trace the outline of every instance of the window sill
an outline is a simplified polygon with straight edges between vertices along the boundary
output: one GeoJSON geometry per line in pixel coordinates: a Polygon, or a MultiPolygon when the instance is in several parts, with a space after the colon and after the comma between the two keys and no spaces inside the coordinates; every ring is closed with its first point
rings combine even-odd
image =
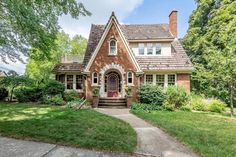
{"type": "Polygon", "coordinates": [[[99,87],[101,85],[96,84],[92,84],[92,87],[99,87]]]}

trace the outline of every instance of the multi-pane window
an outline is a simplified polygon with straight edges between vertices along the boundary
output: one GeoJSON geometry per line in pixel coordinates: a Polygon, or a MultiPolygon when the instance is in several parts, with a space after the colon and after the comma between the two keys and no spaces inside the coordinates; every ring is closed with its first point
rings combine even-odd
{"type": "Polygon", "coordinates": [[[148,43],[147,46],[147,55],[153,55],[153,50],[152,43],[148,43]]]}
{"type": "Polygon", "coordinates": [[[156,55],[160,55],[161,53],[161,44],[157,43],[155,47],[155,53],[156,55]]]}
{"type": "Polygon", "coordinates": [[[175,75],[176,76],[175,74],[169,74],[168,77],[168,86],[171,85],[175,85],[176,79],[175,75]]]}
{"type": "Polygon", "coordinates": [[[156,85],[164,87],[165,81],[165,75],[156,75],[156,85]]]}
{"type": "Polygon", "coordinates": [[[139,48],[139,55],[144,55],[144,43],[140,43],[138,44],[139,48]]]}
{"type": "Polygon", "coordinates": [[[110,46],[109,55],[116,55],[117,53],[117,47],[116,42],[113,38],[110,42],[110,45],[109,48],[110,46]]]}
{"type": "Polygon", "coordinates": [[[151,75],[146,75],[146,83],[152,84],[153,82],[153,75],[149,74],[151,75]]]}
{"type": "Polygon", "coordinates": [[[94,72],[93,75],[93,84],[98,84],[98,73],[94,72]]]}
{"type": "Polygon", "coordinates": [[[76,89],[81,89],[79,90],[83,89],[83,75],[76,75],[76,89]]]}
{"type": "Polygon", "coordinates": [[[128,72],[127,76],[127,80],[128,84],[133,84],[133,76],[132,72],[128,72]]]}
{"type": "Polygon", "coordinates": [[[67,75],[67,89],[73,89],[73,75],[67,75]]]}
{"type": "Polygon", "coordinates": [[[57,75],[57,76],[56,80],[62,83],[66,82],[65,81],[65,74],[60,74],[62,75],[57,75]]]}

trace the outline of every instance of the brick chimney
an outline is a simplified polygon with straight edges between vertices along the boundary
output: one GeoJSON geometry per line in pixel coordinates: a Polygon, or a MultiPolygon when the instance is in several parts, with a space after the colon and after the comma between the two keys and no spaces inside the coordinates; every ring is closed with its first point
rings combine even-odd
{"type": "Polygon", "coordinates": [[[169,18],[169,29],[173,36],[176,38],[178,37],[177,22],[177,15],[178,11],[176,10],[174,10],[170,13],[169,18]]]}

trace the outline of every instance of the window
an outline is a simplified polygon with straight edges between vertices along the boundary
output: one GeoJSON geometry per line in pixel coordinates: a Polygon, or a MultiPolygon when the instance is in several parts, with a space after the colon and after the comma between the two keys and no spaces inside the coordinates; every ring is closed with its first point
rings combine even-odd
{"type": "Polygon", "coordinates": [[[175,74],[172,74],[168,75],[168,86],[171,85],[175,85],[176,79],[176,75],[175,74]]]}
{"type": "Polygon", "coordinates": [[[67,75],[67,89],[73,89],[73,75],[67,75]]]}
{"type": "Polygon", "coordinates": [[[156,85],[164,87],[165,81],[165,75],[156,75],[156,85]]]}
{"type": "Polygon", "coordinates": [[[146,75],[146,83],[152,84],[153,82],[153,75],[146,75]]]}
{"type": "Polygon", "coordinates": [[[96,85],[98,84],[98,73],[94,72],[93,75],[93,84],[96,85]]]}
{"type": "Polygon", "coordinates": [[[152,43],[148,43],[147,46],[147,55],[153,55],[153,48],[152,43]]]}
{"type": "Polygon", "coordinates": [[[139,45],[139,55],[144,55],[144,44],[143,43],[139,43],[138,47],[139,45]]]}
{"type": "Polygon", "coordinates": [[[83,88],[83,75],[76,75],[76,89],[82,90],[83,88]]]}
{"type": "Polygon", "coordinates": [[[65,74],[60,74],[62,75],[57,75],[56,80],[62,83],[66,82],[65,81],[65,74]]]}
{"type": "Polygon", "coordinates": [[[156,55],[160,55],[161,53],[161,44],[157,43],[155,49],[155,51],[156,55]]]}
{"type": "Polygon", "coordinates": [[[133,84],[133,73],[132,72],[128,72],[127,77],[127,83],[129,84],[133,84]]]}
{"type": "Polygon", "coordinates": [[[109,47],[109,55],[116,55],[117,53],[117,44],[115,40],[113,38],[110,42],[109,47]]]}

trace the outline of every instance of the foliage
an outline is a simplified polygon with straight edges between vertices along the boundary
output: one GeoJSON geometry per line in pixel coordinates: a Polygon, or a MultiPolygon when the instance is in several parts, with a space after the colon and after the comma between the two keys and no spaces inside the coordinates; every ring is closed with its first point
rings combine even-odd
{"type": "Polygon", "coordinates": [[[183,107],[182,105],[179,109],[182,111],[188,111],[188,112],[192,111],[192,107],[189,105],[184,105],[183,107]]]}
{"type": "Polygon", "coordinates": [[[94,110],[86,109],[79,110],[75,110],[68,108],[56,106],[51,106],[28,104],[16,104],[18,105],[0,103],[0,132],[1,136],[14,137],[21,139],[28,139],[60,145],[91,149],[99,149],[103,150],[112,151],[132,152],[136,149],[137,141],[137,136],[135,131],[130,125],[123,121],[116,118],[99,113],[94,110]]]}
{"type": "Polygon", "coordinates": [[[50,78],[51,74],[52,71],[56,64],[60,62],[61,58],[65,56],[75,55],[79,55],[81,59],[84,54],[87,44],[87,39],[83,38],[83,37],[78,35],[74,36],[71,40],[68,34],[67,34],[62,31],[62,32],[58,33],[55,42],[56,45],[54,49],[50,50],[49,54],[51,58],[47,58],[43,57],[44,53],[43,51],[37,50],[32,54],[29,55],[28,63],[26,67],[26,72],[29,77],[37,81],[39,85],[41,83],[42,83],[46,81],[50,78]]]}
{"type": "Polygon", "coordinates": [[[93,87],[92,94],[93,92],[93,96],[98,97],[100,96],[99,91],[100,90],[99,87],[93,87]]]}
{"type": "Polygon", "coordinates": [[[34,53],[35,50],[39,50],[43,52],[47,56],[51,49],[55,48],[55,42],[54,42],[57,33],[60,28],[58,24],[58,17],[64,14],[70,14],[73,18],[78,19],[80,15],[85,16],[91,14],[84,7],[82,3],[79,3],[75,0],[60,1],[56,0],[46,1],[38,1],[18,0],[14,1],[8,0],[1,0],[0,3],[0,31],[0,58],[6,62],[6,56],[12,61],[16,61],[16,59],[22,61],[20,52],[26,55],[29,53],[29,48],[32,48],[30,53],[34,53]]]}
{"type": "Polygon", "coordinates": [[[5,99],[8,95],[8,92],[6,88],[0,88],[0,101],[5,99]]]}
{"type": "Polygon", "coordinates": [[[139,90],[140,102],[146,104],[151,104],[160,105],[160,107],[163,103],[165,97],[164,95],[163,88],[159,87],[161,86],[152,85],[146,84],[148,85],[141,85],[139,88],[139,90]]]}
{"type": "Polygon", "coordinates": [[[77,91],[73,90],[71,91],[65,91],[64,94],[64,98],[67,102],[79,100],[81,99],[79,97],[77,91]]]}
{"type": "Polygon", "coordinates": [[[221,114],[215,113],[207,113],[185,112],[174,112],[156,111],[149,113],[144,112],[140,111],[133,111],[134,114],[143,119],[165,130],[166,132],[175,137],[191,148],[200,156],[205,157],[235,157],[236,149],[231,145],[236,145],[236,138],[235,134],[236,130],[236,119],[225,116],[221,114]]]}
{"type": "Polygon", "coordinates": [[[135,111],[135,110],[140,111],[151,111],[162,110],[163,108],[159,105],[148,104],[138,103],[133,103],[131,107],[131,109],[135,111]]]}
{"type": "Polygon", "coordinates": [[[190,100],[190,96],[183,87],[175,86],[169,86],[167,89],[165,95],[166,93],[166,100],[165,98],[166,104],[173,105],[174,108],[179,108],[188,104],[190,100]]]}
{"type": "Polygon", "coordinates": [[[204,100],[204,98],[200,96],[195,95],[191,97],[191,102],[190,103],[193,109],[193,110],[200,111],[206,111],[207,109],[207,104],[204,100]]]}
{"type": "Polygon", "coordinates": [[[183,44],[188,53],[191,58],[196,70],[193,76],[193,91],[200,93],[204,93],[208,97],[216,97],[222,100],[228,104],[230,104],[231,109],[231,113],[233,116],[233,107],[236,103],[236,58],[236,40],[235,36],[236,32],[236,18],[235,14],[236,2],[235,0],[196,0],[197,4],[197,8],[191,16],[189,23],[189,27],[187,35],[184,37],[183,44]]]}
{"type": "Polygon", "coordinates": [[[220,113],[225,110],[226,106],[227,105],[223,102],[219,100],[213,100],[213,102],[212,100],[208,106],[208,110],[212,112],[216,112],[220,113]]]}
{"type": "Polygon", "coordinates": [[[165,101],[163,105],[163,109],[167,111],[175,111],[175,109],[176,109],[174,104],[171,104],[166,101],[165,101]]]}
{"type": "Polygon", "coordinates": [[[126,86],[125,88],[126,96],[132,96],[132,90],[131,86],[126,86]]]}
{"type": "Polygon", "coordinates": [[[52,105],[61,106],[66,104],[66,103],[61,96],[57,95],[53,96],[52,96],[50,100],[50,104],[52,105]]]}
{"type": "Polygon", "coordinates": [[[52,95],[56,95],[60,94],[58,95],[63,95],[65,90],[65,88],[64,84],[61,83],[55,80],[49,80],[46,84],[42,86],[43,90],[43,94],[46,95],[50,95],[54,96],[52,95]]]}
{"type": "Polygon", "coordinates": [[[30,85],[32,84],[32,80],[28,78],[25,76],[11,75],[13,76],[7,76],[3,78],[0,82],[0,87],[7,87],[9,89],[10,95],[10,102],[12,99],[13,93],[15,88],[19,87],[20,86],[26,85],[30,85]]]}
{"type": "Polygon", "coordinates": [[[22,88],[17,88],[14,92],[15,97],[16,97],[19,102],[36,102],[41,99],[41,98],[43,95],[42,89],[33,87],[20,87],[22,88]]]}

